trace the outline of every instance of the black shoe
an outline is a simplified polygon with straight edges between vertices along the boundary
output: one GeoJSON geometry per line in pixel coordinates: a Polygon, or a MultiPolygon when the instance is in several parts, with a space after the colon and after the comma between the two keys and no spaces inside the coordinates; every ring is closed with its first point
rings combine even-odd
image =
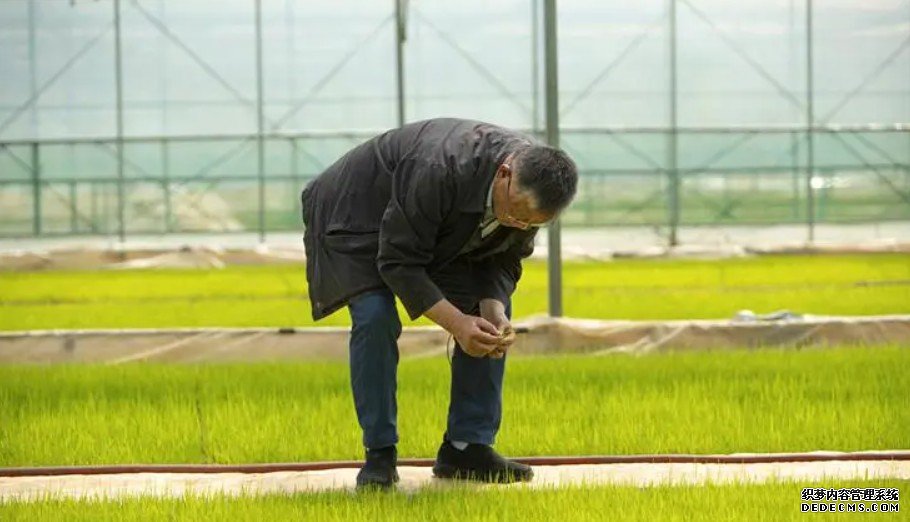
{"type": "Polygon", "coordinates": [[[399,477],[396,466],[397,464],[397,450],[395,446],[389,446],[384,448],[372,449],[367,449],[365,453],[366,460],[365,464],[360,470],[356,479],[357,489],[368,488],[388,489],[392,487],[399,481],[399,477]]]}
{"type": "Polygon", "coordinates": [[[523,481],[530,481],[533,477],[533,471],[530,466],[504,458],[495,451],[491,446],[480,444],[470,444],[463,450],[458,450],[448,440],[444,440],[438,452],[436,462],[433,468],[434,476],[442,478],[474,480],[485,482],[508,483],[523,481]]]}

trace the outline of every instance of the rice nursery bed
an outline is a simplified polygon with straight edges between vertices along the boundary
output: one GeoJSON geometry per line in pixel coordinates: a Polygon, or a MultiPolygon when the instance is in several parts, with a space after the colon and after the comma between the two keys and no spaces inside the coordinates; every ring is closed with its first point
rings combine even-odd
{"type": "MultiPolygon", "coordinates": [[[[566,316],[607,319],[675,319],[726,318],[745,308],[760,314],[782,309],[811,314],[862,315],[910,313],[910,254],[877,254],[873,255],[773,256],[705,261],[685,260],[622,260],[606,262],[567,262],[564,266],[564,309],[566,316]]],[[[312,326],[303,266],[235,266],[224,269],[37,272],[0,272],[0,330],[99,328],[275,326],[312,326]]],[[[545,262],[526,261],[524,274],[513,299],[514,317],[519,318],[547,311],[547,278],[545,262]]],[[[325,326],[351,324],[345,309],[318,323],[325,326]]],[[[429,320],[421,319],[409,324],[429,324],[429,320]]]]}
{"type": "MultiPolygon", "coordinates": [[[[903,346],[686,352],[645,355],[515,357],[508,362],[504,390],[504,417],[496,448],[510,456],[675,453],[791,452],[821,450],[849,451],[910,448],[910,411],[905,404],[910,392],[910,352],[903,346]]],[[[361,459],[362,448],[351,396],[346,363],[172,365],[139,363],[120,365],[0,366],[0,467],[142,463],[239,463],[361,459]]],[[[444,431],[449,389],[449,365],[444,357],[402,361],[399,372],[400,457],[434,457],[444,431]]]]}

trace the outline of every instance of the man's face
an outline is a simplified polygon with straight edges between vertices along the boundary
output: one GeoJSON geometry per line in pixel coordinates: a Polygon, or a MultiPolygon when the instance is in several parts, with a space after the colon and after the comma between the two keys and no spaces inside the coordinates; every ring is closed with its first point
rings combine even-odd
{"type": "Polygon", "coordinates": [[[531,227],[540,226],[547,223],[554,218],[555,214],[544,213],[537,209],[535,198],[529,191],[522,191],[515,172],[512,167],[511,162],[514,156],[509,156],[499,168],[494,179],[493,198],[493,208],[495,217],[501,225],[525,230],[531,227]]]}

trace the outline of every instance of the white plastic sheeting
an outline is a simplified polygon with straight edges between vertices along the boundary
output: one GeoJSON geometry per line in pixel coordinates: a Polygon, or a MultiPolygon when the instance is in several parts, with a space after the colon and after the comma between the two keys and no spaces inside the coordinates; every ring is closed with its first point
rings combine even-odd
{"type": "MultiPolygon", "coordinates": [[[[312,471],[287,471],[263,473],[151,473],[14,477],[0,477],[0,501],[33,501],[48,498],[116,498],[130,496],[180,497],[187,495],[203,496],[223,493],[229,496],[343,490],[353,490],[358,470],[353,468],[312,471]]],[[[531,482],[506,485],[476,484],[477,488],[551,488],[565,486],[621,484],[642,487],[736,483],[759,483],[777,480],[812,482],[857,479],[910,479],[910,461],[869,461],[852,461],[777,462],[738,464],[652,463],[592,464],[549,466],[534,466],[535,477],[531,482]]],[[[453,487],[453,481],[434,479],[430,467],[399,466],[398,470],[401,478],[398,489],[409,492],[423,489],[453,487]]]]}
{"type": "MultiPolygon", "coordinates": [[[[801,347],[840,344],[901,344],[910,347],[910,315],[850,317],[784,316],[782,320],[771,321],[753,320],[613,321],[540,317],[517,323],[519,334],[509,355],[576,353],[647,353],[656,351],[776,347],[801,347]]],[[[109,330],[55,330],[0,333],[0,364],[15,363],[51,364],[56,363],[96,363],[117,364],[138,361],[188,363],[207,361],[258,361],[330,359],[347,360],[349,331],[347,327],[310,328],[221,328],[109,330]]],[[[444,356],[451,347],[449,335],[437,327],[410,327],[404,329],[398,344],[402,357],[444,356]]]]}

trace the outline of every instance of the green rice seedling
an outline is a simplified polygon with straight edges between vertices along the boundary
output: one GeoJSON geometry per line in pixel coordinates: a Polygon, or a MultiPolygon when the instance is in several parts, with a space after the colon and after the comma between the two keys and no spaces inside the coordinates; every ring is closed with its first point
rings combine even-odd
{"type": "MultiPolygon", "coordinates": [[[[910,413],[905,402],[910,393],[910,352],[904,346],[678,352],[647,355],[512,357],[507,364],[504,392],[504,417],[496,448],[510,456],[669,453],[782,452],[824,450],[852,451],[910,448],[910,413]]],[[[179,365],[136,363],[117,365],[0,366],[0,466],[32,466],[146,463],[238,463],[362,459],[361,439],[350,392],[346,363],[320,363],[203,364],[179,365]]],[[[445,428],[450,368],[444,356],[401,362],[399,374],[400,457],[433,457],[445,428]]]]}
{"type": "MultiPolygon", "coordinates": [[[[574,317],[613,319],[657,319],[729,318],[742,308],[764,313],[782,309],[814,314],[857,315],[910,313],[910,255],[902,254],[821,256],[773,256],[713,261],[675,260],[623,260],[608,262],[567,262],[564,267],[564,313],[574,317]]],[[[241,266],[218,270],[154,270],[0,273],[0,330],[75,328],[123,328],[225,326],[312,326],[303,266],[241,266]]],[[[547,311],[547,279],[545,262],[528,261],[513,301],[515,319],[547,311]]],[[[351,321],[345,309],[322,321],[318,325],[348,325],[351,321]]],[[[415,324],[431,324],[425,318],[415,324]]]]}

